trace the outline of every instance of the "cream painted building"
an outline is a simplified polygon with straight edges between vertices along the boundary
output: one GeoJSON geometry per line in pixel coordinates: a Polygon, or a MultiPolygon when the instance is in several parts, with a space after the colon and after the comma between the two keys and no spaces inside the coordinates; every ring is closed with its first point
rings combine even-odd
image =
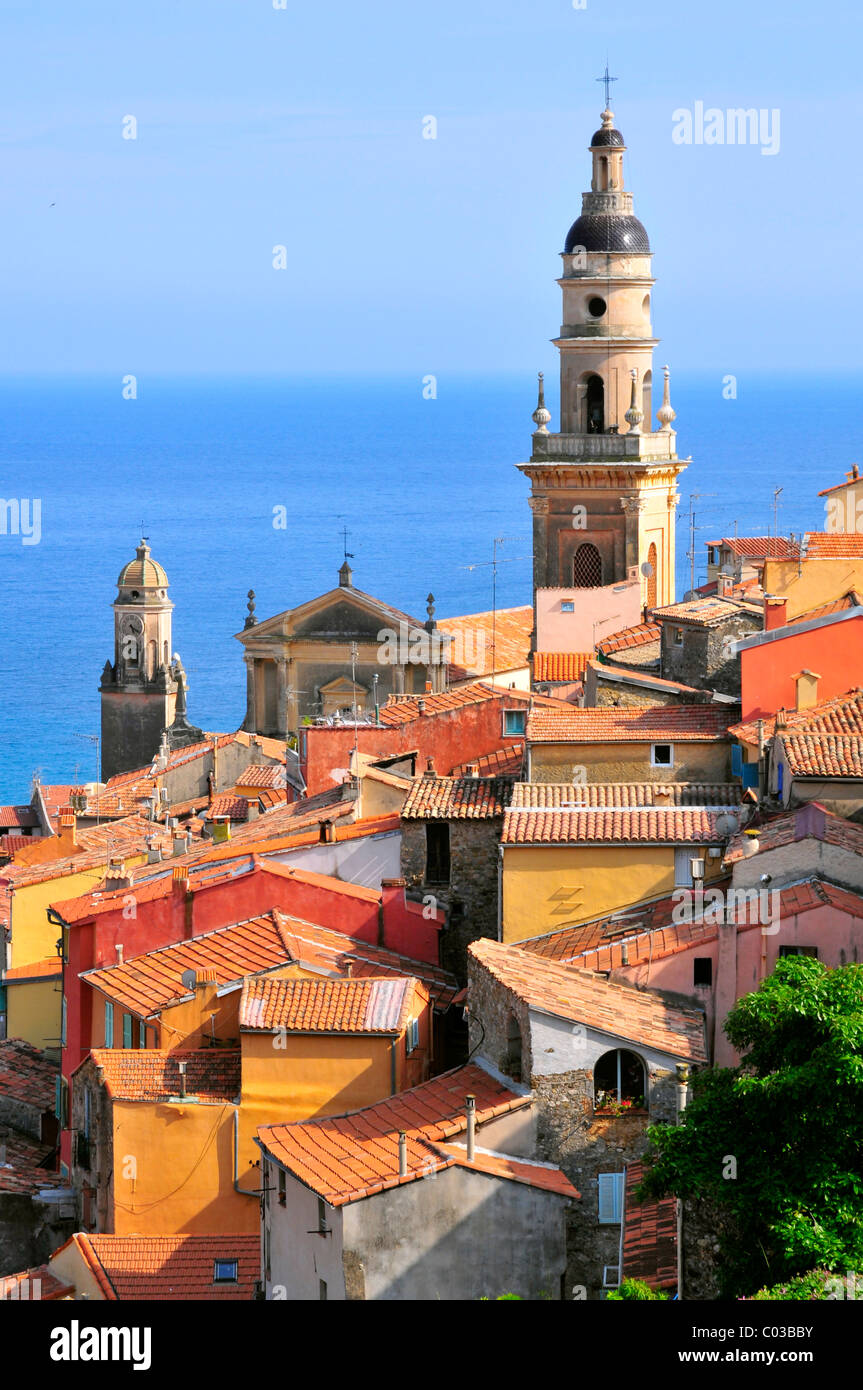
{"type": "Polygon", "coordinates": [[[534,589],[559,590],[579,604],[579,590],[609,588],[608,625],[614,618],[613,586],[639,578],[643,605],[668,604],[674,600],[675,526],[678,477],[687,463],[678,459],[667,367],[657,430],[651,430],[654,394],[653,357],[651,252],[645,228],[633,213],[633,195],[623,187],[624,137],[613,126],[613,113],[606,109],[590,147],[593,164],[591,190],[583,194],[583,211],[569,231],[562,256],[563,323],[555,343],[560,355],[561,433],[551,433],[541,379],[531,460],[518,466],[530,480],[533,517],[534,589]]]}

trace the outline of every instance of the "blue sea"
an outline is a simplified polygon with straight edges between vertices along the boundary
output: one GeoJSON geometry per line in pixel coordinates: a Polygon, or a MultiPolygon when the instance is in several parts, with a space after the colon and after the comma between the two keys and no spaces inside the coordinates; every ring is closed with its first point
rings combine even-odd
{"type": "MultiPolygon", "coordinates": [[[[531,373],[489,376],[439,376],[436,399],[425,399],[419,377],[153,378],[139,380],[137,400],[125,400],[117,376],[0,380],[0,492],[3,498],[41,499],[41,540],[26,546],[21,536],[0,534],[1,627],[0,632],[0,802],[29,800],[34,772],[46,783],[93,779],[96,770],[100,674],[112,651],[112,605],[117,575],[144,533],[169,576],[174,642],[189,675],[189,716],[204,729],[233,730],[245,715],[245,674],[236,634],[244,624],[247,590],[254,588],[261,619],[333,588],[347,543],[357,586],[424,618],[426,594],[434,592],[439,617],[491,608],[493,540],[500,537],[497,600],[501,607],[531,602],[531,524],[526,481],[514,466],[528,457],[536,390],[531,373]],[[273,528],[274,508],[287,508],[287,529],[273,528]]],[[[688,527],[690,492],[696,499],[696,583],[704,579],[706,540],[731,532],[765,534],[773,527],[773,491],[780,486],[779,532],[824,528],[824,508],[817,490],[836,482],[859,456],[858,381],[747,374],[739,379],[736,399],[725,399],[721,374],[678,374],[672,383],[680,455],[694,460],[682,478],[678,538],[678,594],[689,588],[688,527]]]]}

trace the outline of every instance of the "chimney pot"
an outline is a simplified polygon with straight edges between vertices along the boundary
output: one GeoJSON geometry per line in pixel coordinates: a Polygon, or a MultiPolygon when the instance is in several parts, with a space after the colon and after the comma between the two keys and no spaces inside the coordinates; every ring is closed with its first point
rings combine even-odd
{"type": "Polygon", "coordinates": [[[117,965],[122,965],[123,963],[124,948],[123,943],[116,943],[115,948],[117,961],[117,965]]]}
{"type": "Polygon", "coordinates": [[[475,1156],[476,1097],[470,1094],[465,1097],[467,1128],[467,1161],[472,1162],[475,1156]]]}
{"type": "Polygon", "coordinates": [[[408,1172],[407,1163],[407,1140],[405,1131],[400,1131],[398,1139],[398,1150],[399,1178],[406,1177],[408,1172]]]}

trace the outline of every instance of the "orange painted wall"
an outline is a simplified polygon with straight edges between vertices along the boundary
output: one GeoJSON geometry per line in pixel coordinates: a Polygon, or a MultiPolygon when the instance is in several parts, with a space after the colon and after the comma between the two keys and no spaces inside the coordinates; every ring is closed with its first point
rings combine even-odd
{"type": "Polygon", "coordinates": [[[845,621],[798,634],[793,627],[776,630],[784,634],[781,639],[764,642],[741,652],[742,706],[741,722],[774,715],[779,708],[794,710],[796,706],[796,684],[791,677],[806,668],[820,675],[817,690],[818,703],[830,699],[863,683],[863,613],[845,621]]]}

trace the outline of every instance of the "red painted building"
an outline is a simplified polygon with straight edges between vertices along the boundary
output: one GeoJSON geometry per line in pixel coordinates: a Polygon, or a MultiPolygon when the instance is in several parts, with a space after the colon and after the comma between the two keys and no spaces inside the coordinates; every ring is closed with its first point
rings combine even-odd
{"type": "Polygon", "coordinates": [[[785,626],[774,625],[784,620],[784,600],[765,600],[765,631],[743,639],[737,645],[741,662],[741,723],[771,717],[780,709],[797,710],[819,704],[863,683],[863,606],[845,606],[841,600],[785,626]]]}

